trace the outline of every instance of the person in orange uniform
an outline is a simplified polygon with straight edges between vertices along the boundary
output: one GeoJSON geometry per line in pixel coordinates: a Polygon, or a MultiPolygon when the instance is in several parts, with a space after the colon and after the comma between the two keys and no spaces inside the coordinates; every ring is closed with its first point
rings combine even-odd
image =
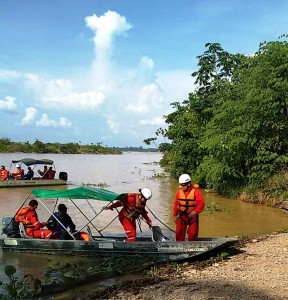
{"type": "Polygon", "coordinates": [[[12,177],[13,175],[14,180],[19,180],[23,179],[24,175],[24,171],[20,166],[18,163],[16,166],[16,171],[11,173],[12,177]]]}
{"type": "Polygon", "coordinates": [[[5,166],[2,165],[1,167],[0,174],[0,181],[2,181],[7,180],[9,175],[9,171],[7,170],[6,170],[5,166]]]}
{"type": "Polygon", "coordinates": [[[45,229],[41,229],[47,225],[47,223],[45,222],[40,222],[36,211],[38,204],[37,200],[32,200],[29,202],[29,206],[22,208],[18,211],[17,210],[16,216],[15,218],[16,222],[22,222],[24,226],[26,234],[30,237],[44,239],[50,239],[57,238],[54,234],[54,230],[45,229]]]}
{"type": "Polygon", "coordinates": [[[149,228],[152,228],[152,222],[147,213],[145,209],[147,200],[151,199],[152,193],[149,188],[143,188],[139,190],[139,193],[125,193],[120,195],[116,200],[118,200],[117,202],[108,206],[102,209],[108,209],[112,210],[117,207],[124,206],[119,213],[119,220],[123,227],[127,236],[126,242],[133,242],[137,241],[136,230],[136,219],[141,215],[145,220],[149,226],[149,228]]]}
{"type": "Polygon", "coordinates": [[[197,240],[198,236],[199,228],[199,215],[203,210],[205,206],[204,199],[201,193],[197,184],[191,185],[191,177],[187,174],[182,174],[179,178],[179,182],[180,186],[175,196],[173,208],[173,213],[174,221],[176,224],[176,241],[185,241],[186,231],[188,226],[188,241],[192,241],[197,240]]]}

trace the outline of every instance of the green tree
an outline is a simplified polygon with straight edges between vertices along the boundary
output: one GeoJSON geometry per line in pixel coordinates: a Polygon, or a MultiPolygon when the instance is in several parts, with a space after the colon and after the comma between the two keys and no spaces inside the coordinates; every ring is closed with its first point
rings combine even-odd
{"type": "Polygon", "coordinates": [[[288,166],[288,48],[286,40],[260,43],[259,50],[252,56],[236,55],[225,52],[218,43],[206,43],[207,50],[204,54],[198,57],[198,71],[192,74],[196,79],[197,89],[181,104],[177,102],[171,104],[174,111],[165,118],[168,128],[164,134],[171,142],[163,144],[164,156],[161,163],[170,171],[172,176],[176,177],[185,172],[191,174],[195,180],[224,194],[237,194],[242,187],[249,185],[259,185],[275,173],[288,166]]]}

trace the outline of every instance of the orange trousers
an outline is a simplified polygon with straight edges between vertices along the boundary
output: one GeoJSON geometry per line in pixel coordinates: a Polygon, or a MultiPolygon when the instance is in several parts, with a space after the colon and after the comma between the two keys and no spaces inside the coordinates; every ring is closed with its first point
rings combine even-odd
{"type": "Polygon", "coordinates": [[[27,229],[26,232],[26,234],[30,237],[32,237],[42,239],[54,239],[57,237],[54,237],[53,233],[54,232],[48,229],[34,229],[36,230],[31,229],[27,229]]]}
{"type": "Polygon", "coordinates": [[[188,234],[188,241],[193,241],[197,240],[198,236],[199,228],[199,218],[197,217],[190,218],[186,215],[182,215],[182,216],[178,218],[176,225],[176,241],[185,241],[186,234],[186,230],[188,234]],[[188,231],[187,229],[188,226],[188,231]]]}
{"type": "Polygon", "coordinates": [[[126,242],[133,242],[137,241],[136,230],[136,220],[132,218],[130,219],[129,219],[125,217],[120,213],[119,215],[119,219],[125,231],[127,237],[126,242]]]}

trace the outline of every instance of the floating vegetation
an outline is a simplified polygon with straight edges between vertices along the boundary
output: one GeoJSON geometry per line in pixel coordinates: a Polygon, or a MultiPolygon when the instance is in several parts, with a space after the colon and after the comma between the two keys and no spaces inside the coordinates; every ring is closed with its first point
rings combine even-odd
{"type": "Polygon", "coordinates": [[[162,172],[163,173],[154,173],[152,177],[149,178],[151,179],[163,179],[167,177],[167,175],[166,174],[162,172]]]}
{"type": "Polygon", "coordinates": [[[66,263],[54,262],[50,261],[49,266],[50,269],[46,272],[45,277],[45,281],[50,284],[59,283],[59,276],[63,282],[72,279],[84,279],[92,276],[111,273],[121,274],[134,271],[136,269],[148,267],[146,265],[148,262],[150,265],[150,261],[147,257],[139,256],[129,258],[125,257],[125,258],[112,257],[104,258],[96,258],[92,261],[88,262],[79,261],[66,263]],[[55,271],[58,275],[55,279],[55,271]]]}
{"type": "Polygon", "coordinates": [[[216,202],[211,202],[210,204],[206,205],[204,211],[208,213],[209,214],[213,214],[213,212],[229,212],[230,210],[226,208],[219,208],[219,204],[216,202]]]}
{"type": "Polygon", "coordinates": [[[155,162],[144,163],[142,164],[149,165],[159,165],[160,163],[161,162],[157,162],[153,161],[155,162]]]}
{"type": "Polygon", "coordinates": [[[105,182],[101,183],[97,183],[97,184],[90,183],[84,184],[86,183],[82,183],[82,186],[92,186],[102,188],[106,188],[110,186],[110,185],[105,182]]]}

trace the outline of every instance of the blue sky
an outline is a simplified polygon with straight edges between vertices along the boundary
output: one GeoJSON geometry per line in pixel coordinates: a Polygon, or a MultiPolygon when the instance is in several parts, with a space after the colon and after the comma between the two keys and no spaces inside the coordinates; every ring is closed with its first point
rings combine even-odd
{"type": "Polygon", "coordinates": [[[251,54],[257,50],[260,42],[274,40],[287,31],[288,25],[288,1],[278,0],[147,0],[0,0],[0,117],[1,121],[0,138],[9,138],[13,141],[28,141],[33,142],[37,139],[43,142],[79,142],[87,144],[100,142],[108,146],[145,146],[143,140],[152,136],[159,127],[166,128],[163,116],[171,112],[170,103],[177,101],[182,102],[195,87],[191,73],[197,70],[197,56],[203,54],[206,42],[219,42],[226,51],[233,53],[251,54]]]}

